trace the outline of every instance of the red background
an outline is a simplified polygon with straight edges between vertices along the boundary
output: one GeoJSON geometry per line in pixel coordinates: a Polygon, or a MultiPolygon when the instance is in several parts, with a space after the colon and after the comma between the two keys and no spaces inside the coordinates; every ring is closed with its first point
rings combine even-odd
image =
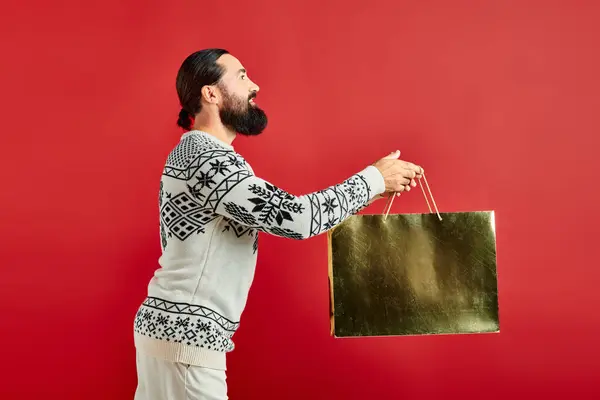
{"type": "MultiPolygon", "coordinates": [[[[600,70],[600,5],[593,1],[392,1],[216,2],[101,1],[14,2],[2,11],[1,138],[2,180],[0,241],[3,277],[0,284],[2,364],[0,392],[2,399],[36,399],[43,395],[61,395],[62,399],[132,399],[136,382],[131,320],[159,258],[158,182],[165,157],[179,138],[175,76],[183,57],[203,47],[225,47],[241,59],[261,88],[259,102],[270,115],[269,131],[257,139],[239,139],[235,144],[259,175],[298,195],[334,184],[395,149],[426,168],[435,199],[442,211],[496,210],[501,334],[396,338],[336,339],[329,337],[326,236],[302,242],[263,236],[256,278],[229,363],[230,399],[357,399],[510,398],[524,392],[532,398],[589,398],[600,393],[598,337],[600,333],[597,192],[600,70]]],[[[393,212],[427,212],[421,193],[417,189],[394,203],[393,212]]],[[[381,201],[364,212],[379,213],[385,205],[381,201]]]]}

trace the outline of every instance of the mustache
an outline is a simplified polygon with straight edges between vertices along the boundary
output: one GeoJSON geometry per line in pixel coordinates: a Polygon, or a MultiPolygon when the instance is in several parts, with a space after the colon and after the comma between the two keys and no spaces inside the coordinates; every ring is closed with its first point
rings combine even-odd
{"type": "Polygon", "coordinates": [[[253,92],[248,96],[248,100],[249,100],[253,99],[257,97],[257,92],[253,92]]]}

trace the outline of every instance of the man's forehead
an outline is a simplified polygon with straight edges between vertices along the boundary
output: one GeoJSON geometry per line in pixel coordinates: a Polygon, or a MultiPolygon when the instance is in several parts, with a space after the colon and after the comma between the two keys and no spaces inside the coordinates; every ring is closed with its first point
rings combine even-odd
{"type": "Polygon", "coordinates": [[[236,74],[237,73],[244,68],[240,61],[235,57],[229,54],[223,54],[225,55],[221,56],[217,62],[224,67],[227,72],[228,73],[232,73],[236,74]]]}

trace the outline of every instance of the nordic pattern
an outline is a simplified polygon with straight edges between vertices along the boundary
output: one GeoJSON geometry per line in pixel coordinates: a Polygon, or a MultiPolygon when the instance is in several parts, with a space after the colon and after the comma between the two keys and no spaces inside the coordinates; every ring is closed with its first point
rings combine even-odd
{"type": "Polygon", "coordinates": [[[232,337],[239,326],[239,322],[233,322],[207,307],[198,306],[184,303],[176,303],[153,297],[148,297],[137,312],[134,322],[134,331],[150,338],[204,348],[217,351],[231,351],[234,347],[232,337]]]}
{"type": "Polygon", "coordinates": [[[370,187],[359,174],[336,186],[302,197],[296,197],[282,190],[267,182],[259,180],[260,184],[250,183],[248,187],[248,208],[234,201],[223,202],[224,211],[236,220],[257,230],[267,232],[275,235],[300,240],[307,236],[284,226],[286,222],[294,223],[298,218],[304,218],[310,225],[310,236],[314,236],[332,228],[346,218],[362,209],[370,197],[370,187]]]}
{"type": "Polygon", "coordinates": [[[350,215],[356,214],[359,210],[363,208],[371,196],[371,190],[365,179],[359,175],[355,175],[340,184],[324,190],[309,195],[312,215],[310,233],[311,236],[319,234],[332,228],[350,215]]]}
{"type": "Polygon", "coordinates": [[[223,148],[209,139],[199,135],[191,135],[181,139],[180,143],[175,147],[168,157],[163,171],[163,175],[182,180],[189,180],[201,166],[215,155],[225,154],[230,151],[223,148]]]}
{"type": "MultiPolygon", "coordinates": [[[[205,226],[220,216],[213,211],[217,208],[221,198],[237,184],[253,174],[247,169],[246,161],[231,150],[223,148],[203,136],[197,135],[183,138],[169,155],[163,173],[164,177],[173,178],[185,184],[186,189],[176,194],[164,190],[164,181],[161,179],[159,199],[161,244],[164,251],[167,247],[169,239],[175,237],[182,241],[194,234],[206,233],[205,226]]],[[[251,236],[258,234],[254,230],[247,227],[241,228],[241,224],[233,224],[229,222],[228,227],[239,239],[244,234],[251,236]]],[[[254,251],[256,254],[257,238],[254,239],[254,251]]]]}
{"type": "MultiPolygon", "coordinates": [[[[265,181],[255,177],[244,159],[232,150],[226,149],[201,136],[191,136],[184,139],[169,156],[163,175],[185,182],[187,190],[174,196],[161,189],[161,234],[165,247],[168,239],[174,236],[183,241],[191,235],[205,232],[204,226],[219,216],[214,212],[221,206],[226,215],[232,220],[225,229],[234,233],[237,237],[258,235],[257,230],[298,240],[317,235],[332,228],[349,216],[359,212],[371,197],[371,190],[365,179],[358,174],[335,186],[301,197],[296,197],[265,181]],[[227,196],[235,187],[237,199],[232,199],[227,196]]],[[[256,253],[256,239],[254,247],[256,253]]]]}
{"type": "Polygon", "coordinates": [[[244,160],[236,156],[231,150],[221,147],[205,137],[196,135],[184,137],[181,141],[173,150],[168,157],[162,174],[176,179],[187,181],[194,177],[198,178],[203,184],[210,184],[210,177],[198,173],[199,170],[205,170],[205,163],[211,163],[211,169],[216,173],[224,174],[229,171],[228,167],[232,166],[238,169],[244,167],[246,164],[244,160]],[[216,158],[220,156],[227,156],[226,160],[217,161],[216,158]]]}
{"type": "Polygon", "coordinates": [[[229,219],[226,226],[223,228],[223,232],[229,231],[233,233],[238,239],[245,235],[254,238],[253,247],[253,253],[256,253],[258,249],[258,232],[257,230],[246,225],[240,223],[232,219],[229,219]]]}
{"type": "Polygon", "coordinates": [[[178,238],[183,241],[193,233],[204,233],[204,226],[216,218],[216,214],[194,201],[191,196],[184,192],[172,197],[170,193],[165,194],[167,200],[161,209],[161,221],[169,232],[178,238]]]}
{"type": "Polygon", "coordinates": [[[303,205],[298,203],[294,202],[295,197],[272,185],[265,182],[265,189],[255,184],[250,185],[249,191],[257,196],[247,199],[254,204],[253,212],[259,212],[258,220],[264,224],[271,225],[275,222],[280,226],[284,220],[293,221],[291,213],[298,214],[302,213],[304,209],[303,205]]]}

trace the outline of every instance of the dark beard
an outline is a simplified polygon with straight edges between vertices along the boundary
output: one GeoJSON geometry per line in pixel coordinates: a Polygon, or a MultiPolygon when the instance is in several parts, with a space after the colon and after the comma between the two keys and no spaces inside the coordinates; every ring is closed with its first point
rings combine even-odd
{"type": "Polygon", "coordinates": [[[248,103],[250,99],[256,97],[255,93],[251,95],[246,100],[235,98],[228,93],[224,93],[225,97],[223,106],[219,112],[222,123],[230,129],[237,133],[248,136],[255,136],[261,134],[267,126],[268,120],[264,111],[256,106],[252,106],[248,103]]]}

